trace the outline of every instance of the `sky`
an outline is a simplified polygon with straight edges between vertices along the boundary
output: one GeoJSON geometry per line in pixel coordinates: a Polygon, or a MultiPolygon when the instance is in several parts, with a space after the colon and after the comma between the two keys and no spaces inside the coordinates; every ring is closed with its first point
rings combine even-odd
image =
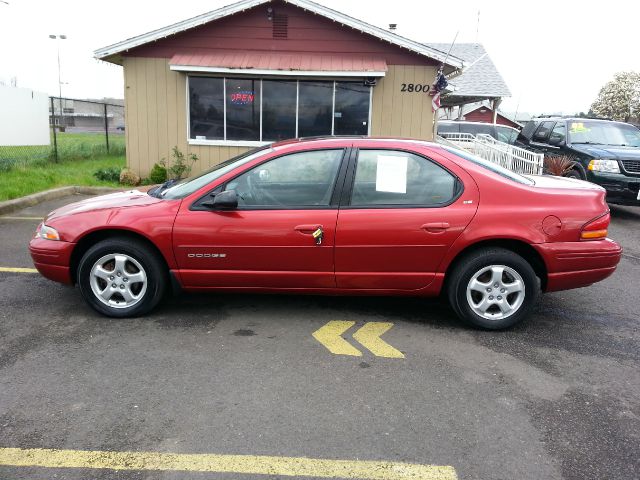
{"type": "MultiPolygon", "coordinates": [[[[397,23],[399,35],[423,42],[452,42],[457,33],[457,43],[478,42],[483,44],[512,92],[512,97],[504,100],[501,109],[508,112],[551,113],[571,114],[588,110],[600,89],[618,71],[631,70],[640,71],[637,34],[640,2],[636,0],[608,0],[605,5],[594,1],[539,0],[535,2],[511,0],[393,0],[316,0],[317,2],[385,29],[389,23],[397,23]]],[[[123,68],[93,59],[94,50],[175,22],[230,4],[232,0],[185,0],[181,1],[113,0],[102,2],[91,0],[0,0],[0,81],[9,84],[14,77],[18,86],[58,95],[57,46],[60,52],[62,95],[73,98],[123,97],[123,68]],[[66,40],[51,40],[51,34],[68,36],[66,40]]]]}

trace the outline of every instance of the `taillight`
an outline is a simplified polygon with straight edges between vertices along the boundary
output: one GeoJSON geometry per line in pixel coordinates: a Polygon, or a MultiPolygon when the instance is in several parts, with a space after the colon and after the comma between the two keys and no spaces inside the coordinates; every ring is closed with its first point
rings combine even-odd
{"type": "Polygon", "coordinates": [[[581,232],[581,240],[593,240],[602,239],[606,238],[608,233],[607,229],[610,223],[610,214],[608,210],[606,213],[590,221],[583,226],[581,232]]]}

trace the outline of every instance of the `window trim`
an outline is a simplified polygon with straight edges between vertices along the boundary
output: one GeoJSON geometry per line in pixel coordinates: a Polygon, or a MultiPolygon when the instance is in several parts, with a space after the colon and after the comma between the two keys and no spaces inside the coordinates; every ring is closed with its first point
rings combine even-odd
{"type": "Polygon", "coordinates": [[[340,205],[340,209],[359,210],[384,209],[405,209],[428,208],[443,208],[452,205],[463,195],[465,188],[464,182],[451,170],[440,163],[418,152],[412,150],[401,148],[354,148],[343,190],[340,205]],[[365,205],[351,205],[353,190],[355,183],[355,178],[360,151],[378,151],[401,152],[414,155],[434,164],[449,173],[454,179],[456,188],[456,192],[452,199],[446,202],[428,205],[422,204],[387,204],[365,205]]]}
{"type": "MultiPolygon", "coordinates": [[[[193,75],[186,72],[185,92],[186,100],[186,137],[188,145],[201,146],[257,147],[273,143],[278,140],[262,140],[263,128],[263,77],[256,78],[256,71],[251,71],[255,75],[241,76],[217,76],[197,74],[193,75]],[[212,140],[191,138],[191,115],[189,86],[191,77],[200,78],[221,78],[223,82],[223,125],[224,139],[218,139],[212,140]],[[252,80],[259,80],[260,96],[260,113],[259,140],[227,140],[227,114],[226,87],[227,79],[252,80]]],[[[299,138],[299,103],[300,81],[333,82],[331,132],[325,136],[334,136],[335,128],[335,100],[337,83],[341,82],[354,83],[356,78],[288,78],[282,77],[282,81],[296,81],[296,97],[295,138],[299,138]]],[[[371,135],[371,125],[373,109],[373,86],[369,86],[369,105],[367,127],[367,136],[371,135]]],[[[266,78],[272,81],[273,78],[266,78]]]]}
{"type": "Polygon", "coordinates": [[[352,159],[354,149],[350,146],[326,148],[302,150],[291,152],[284,152],[280,154],[266,159],[240,172],[224,182],[215,186],[190,204],[189,211],[200,211],[217,212],[199,205],[206,199],[217,190],[225,191],[228,184],[232,182],[240,176],[266,163],[289,155],[313,152],[335,150],[342,150],[342,155],[334,183],[330,200],[328,205],[319,205],[297,206],[284,205],[274,206],[239,206],[231,211],[243,211],[266,210],[270,211],[293,210],[335,210],[339,208],[339,200],[343,193],[345,179],[348,175],[347,169],[348,165],[352,159]]]}

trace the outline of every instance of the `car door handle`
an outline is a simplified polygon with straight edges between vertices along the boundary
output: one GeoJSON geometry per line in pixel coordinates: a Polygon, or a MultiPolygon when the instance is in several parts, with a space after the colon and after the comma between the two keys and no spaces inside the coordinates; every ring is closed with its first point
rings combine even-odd
{"type": "Polygon", "coordinates": [[[307,234],[311,235],[312,234],[319,229],[322,230],[322,225],[318,224],[308,224],[304,225],[299,225],[293,228],[297,231],[303,234],[307,234]]]}
{"type": "Polygon", "coordinates": [[[450,224],[446,222],[432,222],[430,223],[422,224],[421,229],[434,233],[441,233],[450,228],[450,224]]]}

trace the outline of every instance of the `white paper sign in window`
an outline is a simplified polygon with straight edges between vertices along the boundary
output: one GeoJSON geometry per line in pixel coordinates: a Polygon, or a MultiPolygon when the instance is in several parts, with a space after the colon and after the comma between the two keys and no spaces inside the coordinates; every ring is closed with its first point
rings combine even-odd
{"type": "Polygon", "coordinates": [[[376,183],[376,191],[383,192],[402,193],[406,193],[407,183],[407,162],[408,158],[403,156],[395,156],[379,155],[377,158],[376,183]]]}

